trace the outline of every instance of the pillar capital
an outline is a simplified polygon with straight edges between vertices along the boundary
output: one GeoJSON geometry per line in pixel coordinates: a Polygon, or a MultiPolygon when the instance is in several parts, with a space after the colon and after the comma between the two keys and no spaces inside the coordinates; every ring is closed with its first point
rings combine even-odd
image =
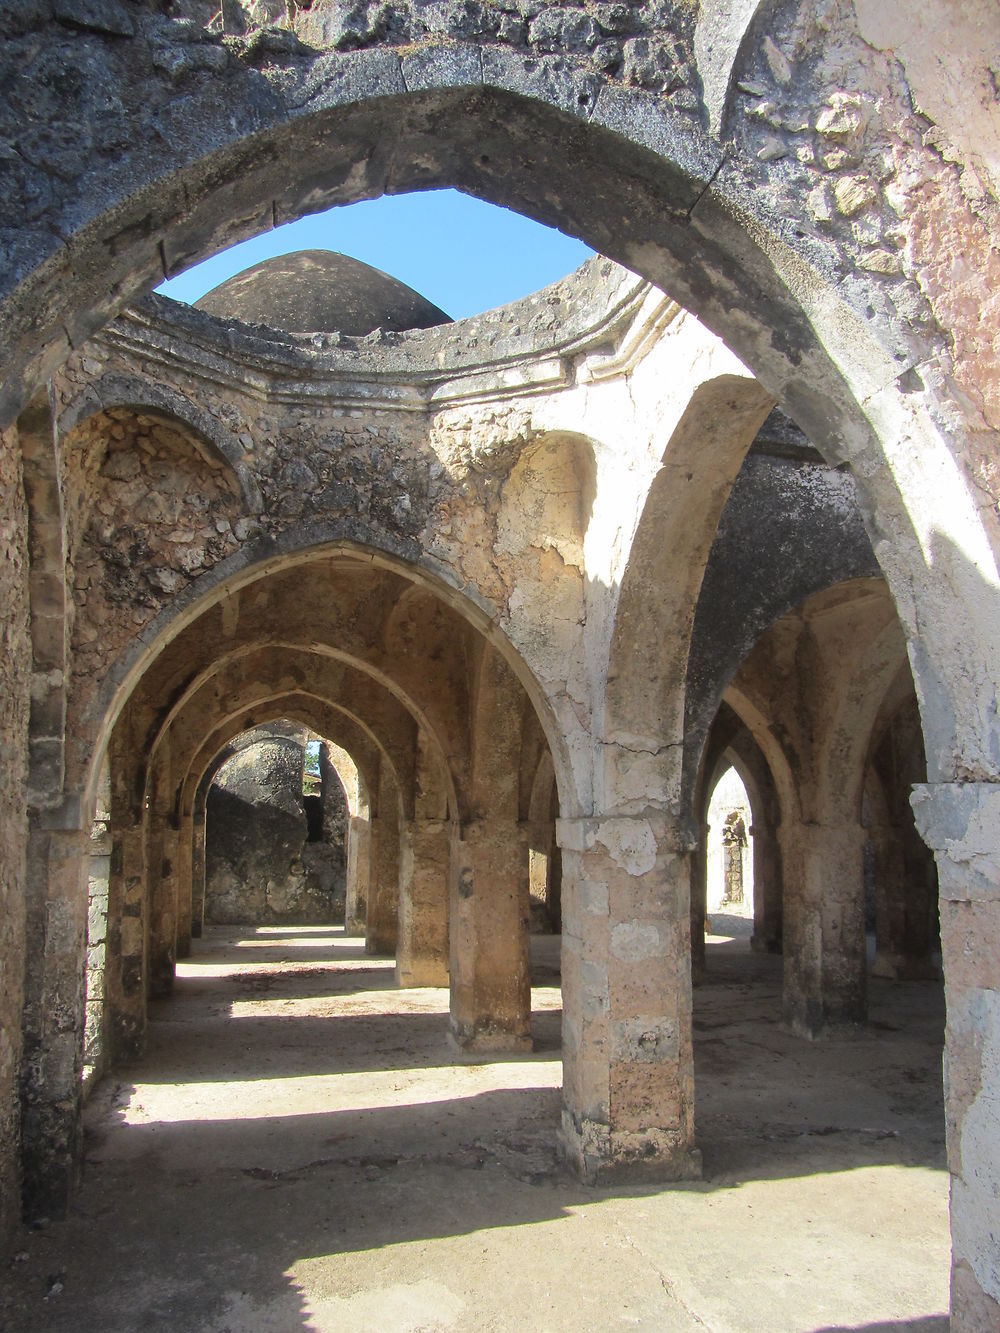
{"type": "Polygon", "coordinates": [[[569,819],[561,818],[556,821],[556,838],[562,850],[584,853],[601,848],[609,852],[614,860],[632,873],[641,873],[652,868],[657,850],[679,853],[690,852],[699,844],[699,829],[696,820],[654,807],[648,807],[637,814],[608,813],[569,819]]]}

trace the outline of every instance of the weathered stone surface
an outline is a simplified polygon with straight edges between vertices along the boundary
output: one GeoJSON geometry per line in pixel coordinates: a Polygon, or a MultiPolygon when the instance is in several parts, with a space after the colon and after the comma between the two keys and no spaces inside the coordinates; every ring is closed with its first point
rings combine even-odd
{"type": "Polygon", "coordinates": [[[323,795],[318,828],[311,828],[305,802],[321,798],[303,796],[304,741],[301,734],[284,738],[264,733],[256,743],[246,745],[218,771],[207,799],[205,917],[207,923],[273,924],[328,924],[344,919],[345,867],[342,819],[331,819],[326,807],[343,806],[343,797],[328,788],[323,795]]]}
{"type": "MultiPolygon", "coordinates": [[[[234,731],[283,715],[342,722],[372,781],[368,896],[372,942],[393,941],[405,906],[407,828],[421,816],[453,826],[454,860],[453,1004],[461,1035],[488,1034],[496,1008],[504,1039],[526,1040],[511,851],[536,827],[530,794],[548,744],[566,836],[564,1137],[581,1172],[683,1175],[696,1168],[687,958],[694,768],[721,687],[766,756],[783,819],[791,995],[808,1030],[858,1011],[860,825],[868,744],[908,691],[906,650],[920,704],[929,783],[948,788],[918,820],[936,846],[946,904],[992,903],[1000,620],[997,315],[995,79],[981,34],[995,18],[986,0],[964,7],[855,4],[702,5],[317,3],[309,8],[180,0],[169,12],[99,0],[6,6],[0,116],[2,420],[12,422],[27,402],[60,464],[27,484],[33,682],[20,673],[25,577],[14,573],[9,728],[16,757],[30,699],[32,827],[23,1062],[25,1163],[34,1207],[63,1205],[76,1163],[83,1006],[85,853],[99,765],[110,740],[114,758],[108,947],[113,1034],[138,1047],[147,988],[168,984],[196,877],[184,875],[194,787],[234,731]],[[566,228],[663,287],[725,339],[729,352],[664,299],[609,267],[491,317],[424,333],[274,337],[154,301],[120,312],[159,279],[223,244],[328,204],[437,184],[457,186],[566,228]],[[704,570],[745,451],[775,398],[827,461],[770,490],[804,516],[782,532],[824,531],[829,577],[870,575],[858,514],[891,595],[766,578],[771,547],[750,560],[757,589],[712,672],[710,634],[690,652],[704,570]],[[471,834],[501,827],[506,883],[471,834]],[[503,919],[506,941],[483,940],[480,926],[503,919]],[[108,379],[156,392],[108,396],[108,379]]],[[[986,1323],[997,1291],[990,1255],[995,986],[949,984],[956,1319],[986,1323]]],[[[17,886],[24,798],[15,757],[8,818],[17,886]]],[[[11,550],[25,548],[16,467],[3,501],[15,512],[11,550]]],[[[944,967],[966,978],[948,920],[944,967]]],[[[725,581],[705,579],[707,620],[725,581]]],[[[979,920],[987,957],[996,922],[979,920]]]]}
{"type": "Polygon", "coordinates": [[[0,745],[6,758],[0,770],[0,1234],[5,1245],[13,1234],[20,1217],[20,1137],[19,1092],[21,1033],[25,958],[26,826],[25,790],[28,758],[28,681],[32,659],[28,622],[28,587],[27,516],[20,474],[20,453],[15,432],[5,432],[0,450],[0,600],[4,607],[0,661],[0,745]]]}
{"type": "Polygon", "coordinates": [[[266,260],[225,281],[194,303],[197,308],[219,317],[296,333],[329,332],[363,337],[378,328],[392,333],[451,322],[445,313],[408,287],[380,271],[341,254],[315,249],[266,260]]]}

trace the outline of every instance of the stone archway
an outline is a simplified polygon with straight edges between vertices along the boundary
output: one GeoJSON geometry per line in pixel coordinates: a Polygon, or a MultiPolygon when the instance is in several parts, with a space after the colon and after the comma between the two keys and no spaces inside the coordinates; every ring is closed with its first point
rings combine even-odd
{"type": "MultiPolygon", "coordinates": [[[[70,350],[165,270],[280,216],[389,189],[449,182],[565,225],[655,279],[695,310],[747,361],[828,457],[847,457],[858,477],[870,531],[907,635],[922,714],[931,784],[918,795],[919,827],[938,853],[946,899],[945,954],[956,966],[950,1039],[982,1072],[991,1057],[972,1051],[973,1002],[962,957],[973,917],[977,939],[996,939],[990,891],[998,764],[995,734],[997,611],[996,518],[973,488],[990,489],[988,427],[996,412],[994,384],[978,385],[973,354],[984,304],[992,321],[997,283],[985,280],[982,300],[964,278],[953,292],[936,251],[953,254],[956,235],[988,274],[996,264],[983,211],[967,200],[959,169],[918,132],[888,52],[906,36],[888,19],[875,39],[849,9],[835,32],[805,4],[768,12],[770,43],[737,40],[728,77],[713,66],[713,122],[726,134],[726,149],[690,119],[699,47],[692,19],[652,36],[675,42],[677,78],[648,93],[633,90],[558,26],[517,37],[487,28],[473,37],[396,50],[373,31],[350,37],[366,50],[343,56],[302,53],[295,35],[266,34],[229,52],[216,38],[172,30],[152,15],[124,16],[53,40],[50,57],[91,70],[72,112],[90,156],[62,176],[88,181],[83,193],[28,173],[11,197],[52,200],[43,221],[26,212],[8,275],[11,297],[5,306],[8,417],[70,350]],[[110,147],[97,110],[109,93],[136,115],[112,173],[102,169],[110,147]],[[151,151],[153,122],[167,104],[178,132],[172,158],[151,151]],[[158,61],[117,67],[108,53],[117,41],[160,50],[158,61]],[[904,244],[897,250],[886,223],[898,201],[904,244]],[[168,82],[180,68],[191,81],[179,99],[168,82]],[[287,161],[298,162],[298,179],[287,187],[287,161]]],[[[1000,1289],[980,1250],[959,1230],[961,1289],[974,1304],[1000,1289]]],[[[20,76],[35,93],[48,77],[28,62],[20,76]]],[[[986,1198],[968,1169],[969,1217],[986,1198]]],[[[986,955],[972,971],[991,993],[986,955]]],[[[988,1083],[973,1121],[996,1095],[988,1083]]],[[[25,36],[16,17],[7,24],[15,40],[25,36]]],[[[566,835],[586,851],[586,832],[566,835]]],[[[914,61],[912,79],[928,86],[914,61]]]]}

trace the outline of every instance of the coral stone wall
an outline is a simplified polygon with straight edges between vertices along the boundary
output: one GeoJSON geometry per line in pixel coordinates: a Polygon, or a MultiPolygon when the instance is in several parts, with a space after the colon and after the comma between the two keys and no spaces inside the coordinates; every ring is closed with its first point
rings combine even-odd
{"type": "Polygon", "coordinates": [[[25,864],[27,831],[25,797],[31,649],[29,634],[27,576],[27,514],[21,478],[20,453],[13,431],[0,437],[0,674],[0,1246],[16,1227],[20,1214],[18,1083],[18,1069],[21,1046],[21,1014],[25,948],[25,864]]]}
{"type": "Polygon", "coordinates": [[[325,784],[320,828],[311,830],[305,802],[316,798],[303,796],[303,745],[296,740],[270,737],[249,745],[224,764],[213,784],[207,800],[205,917],[208,923],[255,924],[323,924],[343,920],[346,882],[344,818],[336,818],[337,806],[343,807],[343,796],[335,782],[325,784]]]}

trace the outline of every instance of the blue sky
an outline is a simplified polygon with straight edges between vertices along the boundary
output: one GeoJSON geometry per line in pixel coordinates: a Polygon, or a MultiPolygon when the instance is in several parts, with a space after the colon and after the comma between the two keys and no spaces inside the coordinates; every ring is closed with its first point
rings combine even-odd
{"type": "Polygon", "coordinates": [[[386,271],[421,293],[454,318],[464,318],[524,296],[571,272],[593,253],[580,242],[514,213],[451,190],[391,196],[333,209],[281,227],[226,250],[160,286],[158,292],[190,303],[229,277],[262,260],[294,250],[315,248],[339,251],[386,271]]]}

